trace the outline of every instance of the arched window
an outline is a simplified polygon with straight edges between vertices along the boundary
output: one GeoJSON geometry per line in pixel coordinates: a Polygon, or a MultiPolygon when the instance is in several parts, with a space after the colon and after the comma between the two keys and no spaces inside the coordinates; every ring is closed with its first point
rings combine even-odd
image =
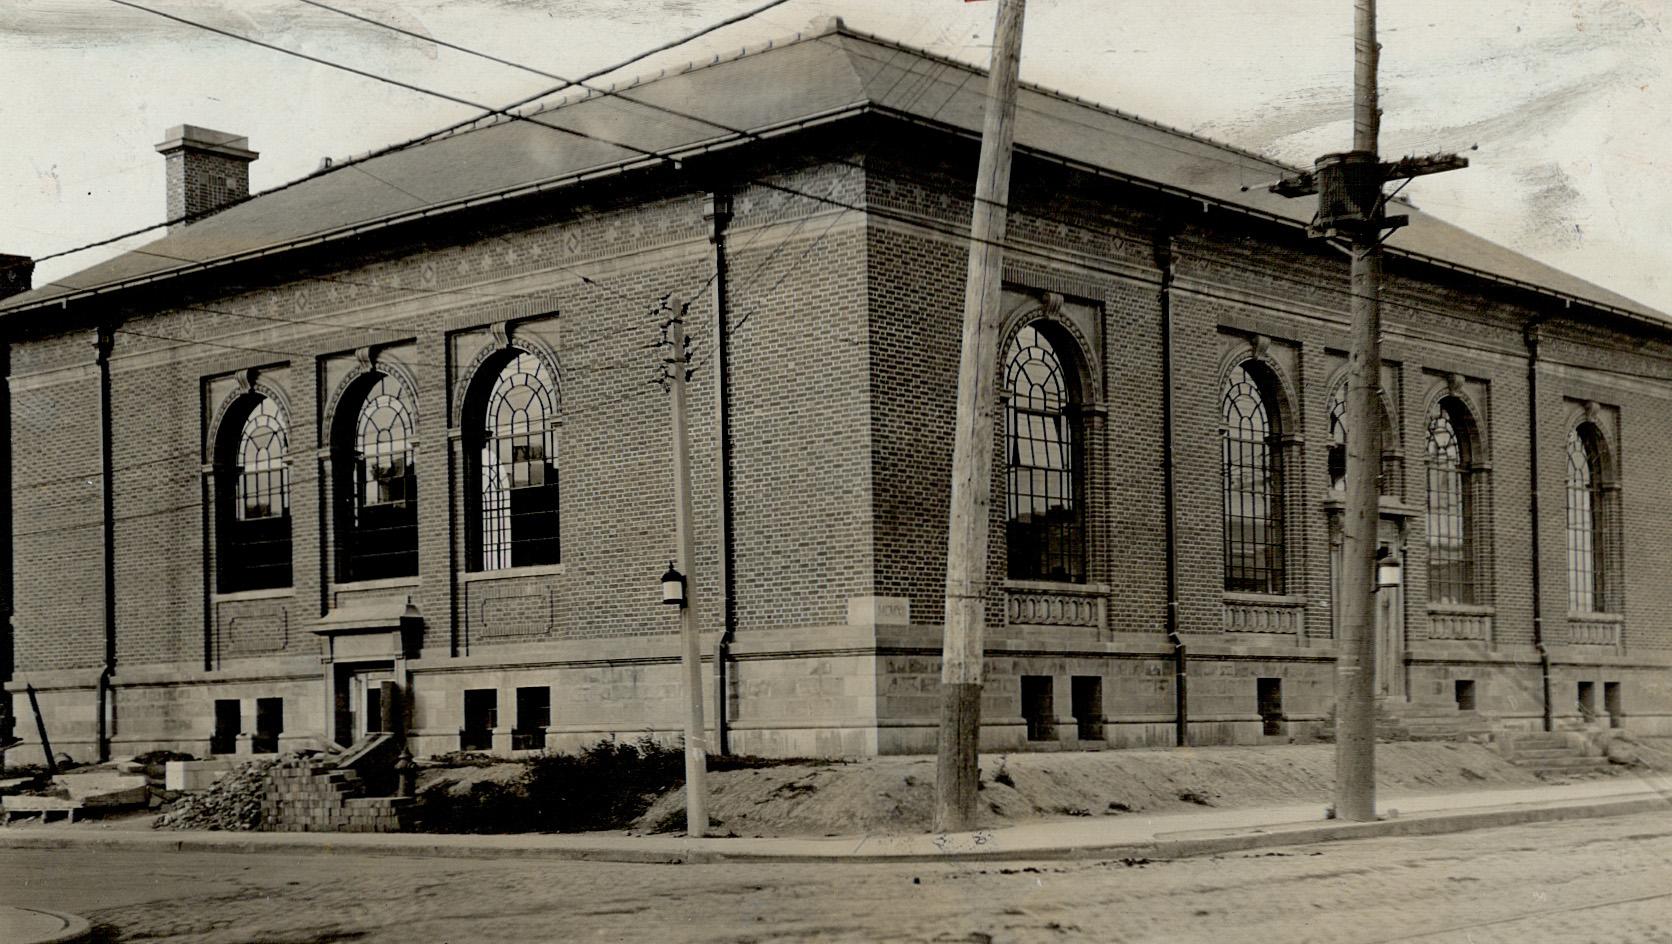
{"type": "Polygon", "coordinates": [[[1259,367],[1250,361],[1231,369],[1222,399],[1223,515],[1224,585],[1228,591],[1282,593],[1285,588],[1281,467],[1278,442],[1279,432],[1275,403],[1259,367]]]}
{"type": "Polygon", "coordinates": [[[475,546],[472,566],[483,571],[560,562],[559,520],[559,482],[554,425],[558,415],[553,378],[542,360],[529,352],[516,352],[499,370],[472,412],[480,423],[468,447],[475,456],[477,491],[473,512],[475,546]]]}
{"type": "Polygon", "coordinates": [[[1070,343],[1059,334],[1054,342],[1047,322],[1034,322],[1018,330],[1007,351],[1005,382],[1008,395],[1006,414],[1008,574],[1010,578],[1081,582],[1085,580],[1085,540],[1079,497],[1079,417],[1073,397],[1073,364],[1058,347],[1070,343]]]}
{"type": "Polygon", "coordinates": [[[1605,612],[1609,610],[1608,536],[1609,512],[1605,487],[1611,478],[1600,433],[1593,423],[1584,422],[1569,430],[1567,449],[1567,538],[1569,611],[1581,613],[1605,612]]]}
{"type": "MultiPolygon", "coordinates": [[[[1345,490],[1347,455],[1347,436],[1346,413],[1347,385],[1344,380],[1333,391],[1328,404],[1329,422],[1331,440],[1327,455],[1329,487],[1336,490],[1345,490]]],[[[1381,428],[1382,444],[1377,483],[1378,494],[1393,496],[1399,492],[1400,470],[1396,438],[1386,400],[1378,395],[1378,418],[1381,428]]]]}
{"type": "Polygon", "coordinates": [[[1442,400],[1428,423],[1426,452],[1427,470],[1427,502],[1428,592],[1430,601],[1438,603],[1478,604],[1474,505],[1472,420],[1462,402],[1450,397],[1442,400]]]}
{"type": "Polygon", "coordinates": [[[230,414],[219,451],[218,500],[219,552],[217,562],[218,586],[220,593],[288,587],[292,582],[289,470],[285,458],[287,447],[287,421],[282,409],[276,400],[255,393],[239,405],[244,412],[243,422],[234,428],[237,412],[230,414]]]}
{"type": "Polygon", "coordinates": [[[413,460],[414,418],[401,383],[389,374],[373,374],[363,390],[358,411],[338,418],[335,448],[338,490],[339,580],[352,581],[417,576],[417,519],[415,470],[413,460]]]}

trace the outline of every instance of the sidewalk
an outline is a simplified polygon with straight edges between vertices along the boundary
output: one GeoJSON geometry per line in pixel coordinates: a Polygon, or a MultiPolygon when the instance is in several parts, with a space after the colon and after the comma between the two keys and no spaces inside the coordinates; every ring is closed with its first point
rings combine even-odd
{"type": "Polygon", "coordinates": [[[601,834],[438,835],[434,834],[268,833],[150,830],[140,821],[121,827],[96,823],[0,828],[0,849],[74,848],[156,852],[193,851],[479,857],[530,857],[648,863],[765,862],[914,862],[959,860],[1168,859],[1355,838],[1426,835],[1519,824],[1672,810],[1672,777],[1643,776],[1547,786],[1387,798],[1379,804],[1384,819],[1369,824],[1325,820],[1321,804],[1152,815],[1137,814],[1042,821],[962,834],[826,838],[703,838],[601,834]]]}

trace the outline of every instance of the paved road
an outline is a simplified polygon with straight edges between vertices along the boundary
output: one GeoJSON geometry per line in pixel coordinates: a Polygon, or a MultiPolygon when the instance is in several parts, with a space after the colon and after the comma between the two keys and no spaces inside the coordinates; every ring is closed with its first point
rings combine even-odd
{"type": "Polygon", "coordinates": [[[1451,944],[1505,942],[1672,942],[1672,813],[1537,825],[1436,837],[1356,841],[1164,863],[901,865],[731,865],[649,866],[576,862],[269,855],[112,853],[10,850],[0,860],[0,902],[82,912],[105,929],[105,941],[190,942],[300,942],[718,941],[993,941],[1331,942],[1451,944]]]}

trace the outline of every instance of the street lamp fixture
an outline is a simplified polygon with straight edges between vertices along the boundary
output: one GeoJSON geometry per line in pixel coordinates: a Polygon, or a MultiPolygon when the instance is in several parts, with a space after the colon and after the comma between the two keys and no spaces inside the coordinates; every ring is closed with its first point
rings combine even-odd
{"type": "Polygon", "coordinates": [[[662,594],[662,602],[667,605],[682,607],[686,606],[685,576],[676,569],[671,560],[667,570],[661,578],[662,594]]]}
{"type": "Polygon", "coordinates": [[[1401,566],[1398,558],[1389,547],[1383,546],[1377,552],[1377,567],[1376,586],[1377,590],[1398,588],[1401,581],[1401,566]]]}

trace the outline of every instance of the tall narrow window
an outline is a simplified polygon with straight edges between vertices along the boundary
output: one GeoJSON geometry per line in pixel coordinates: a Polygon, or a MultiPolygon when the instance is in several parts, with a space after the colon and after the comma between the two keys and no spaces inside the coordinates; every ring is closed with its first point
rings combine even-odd
{"type": "MultiPolygon", "coordinates": [[[[1347,430],[1346,415],[1347,385],[1344,380],[1332,393],[1328,406],[1331,442],[1326,455],[1330,489],[1345,490],[1347,455],[1347,430]]],[[[1398,492],[1400,465],[1396,450],[1397,444],[1386,401],[1378,396],[1378,419],[1380,424],[1382,441],[1377,483],[1378,495],[1394,495],[1398,492]]]]}
{"type": "Polygon", "coordinates": [[[1569,430],[1567,450],[1568,465],[1567,484],[1567,538],[1569,611],[1581,613],[1602,612],[1607,611],[1607,540],[1605,492],[1607,473],[1599,432],[1593,424],[1587,422],[1569,430]]]}
{"type": "Polygon", "coordinates": [[[352,581],[415,576],[417,572],[417,527],[415,473],[413,458],[414,419],[399,380],[379,373],[366,390],[352,425],[339,424],[341,440],[338,451],[341,549],[339,580],[352,581]]]}
{"type": "Polygon", "coordinates": [[[1471,604],[1478,602],[1476,588],[1472,513],[1470,436],[1467,414],[1456,400],[1447,398],[1429,420],[1427,435],[1427,498],[1428,590],[1430,600],[1438,603],[1471,604]]]}
{"type": "Polygon", "coordinates": [[[1248,362],[1231,369],[1222,400],[1223,516],[1224,566],[1225,588],[1230,591],[1280,593],[1285,589],[1281,478],[1277,444],[1278,430],[1269,396],[1248,362]]]}
{"type": "Polygon", "coordinates": [[[285,457],[287,446],[286,417],[276,400],[255,394],[249,398],[246,415],[235,437],[223,433],[218,484],[220,493],[218,574],[221,593],[288,587],[292,583],[289,472],[285,457]]]}
{"type": "Polygon", "coordinates": [[[479,440],[476,447],[479,490],[476,511],[476,566],[483,571],[560,562],[560,500],[556,442],[554,424],[557,417],[555,384],[543,360],[528,352],[518,352],[499,369],[481,402],[479,440]]]}
{"type": "Polygon", "coordinates": [[[1021,328],[1009,346],[1005,381],[1009,397],[1006,411],[1008,575],[1012,578],[1080,582],[1085,580],[1084,530],[1078,502],[1078,414],[1072,396],[1072,366],[1064,358],[1046,332],[1041,321],[1021,328]]]}

